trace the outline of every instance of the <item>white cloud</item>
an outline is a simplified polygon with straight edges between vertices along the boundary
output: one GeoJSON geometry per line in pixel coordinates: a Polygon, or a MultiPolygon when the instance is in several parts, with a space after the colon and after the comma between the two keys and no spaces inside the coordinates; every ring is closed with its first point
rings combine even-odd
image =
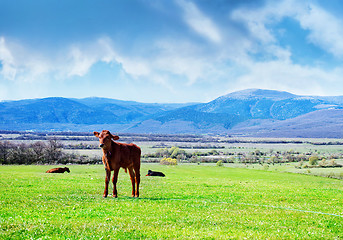
{"type": "Polygon", "coordinates": [[[28,49],[18,44],[6,44],[5,37],[0,37],[0,60],[2,68],[0,73],[4,78],[16,81],[38,82],[44,79],[47,81],[52,80],[63,80],[77,76],[82,77],[86,75],[97,62],[105,62],[109,64],[114,63],[120,64],[126,73],[133,77],[148,76],[151,72],[152,64],[141,57],[137,56],[127,56],[118,54],[115,50],[115,46],[110,39],[106,37],[100,38],[93,42],[73,44],[71,47],[50,52],[49,56],[43,56],[33,50],[28,49]]]}
{"type": "Polygon", "coordinates": [[[196,32],[211,41],[215,43],[219,43],[222,41],[222,37],[219,30],[210,18],[202,13],[197,7],[194,3],[183,0],[177,0],[177,3],[181,6],[183,10],[185,15],[184,16],[186,23],[196,32]]]}
{"type": "Polygon", "coordinates": [[[73,47],[70,52],[70,64],[71,62],[70,68],[67,75],[70,76],[76,75],[77,76],[83,76],[88,72],[91,67],[97,60],[95,57],[84,53],[81,49],[77,47],[73,47]]]}
{"type": "Polygon", "coordinates": [[[250,33],[251,37],[263,43],[272,43],[276,41],[275,38],[271,32],[266,26],[266,24],[271,22],[273,19],[270,18],[270,15],[276,13],[269,7],[264,7],[266,8],[256,9],[242,8],[234,10],[231,15],[231,17],[233,20],[241,22],[245,24],[250,33]]]}
{"type": "Polygon", "coordinates": [[[61,78],[73,76],[82,76],[87,73],[91,66],[98,60],[97,57],[84,51],[79,47],[73,46],[68,53],[66,50],[52,52],[47,56],[43,56],[41,52],[23,47],[25,46],[15,43],[6,41],[4,37],[0,37],[0,60],[2,64],[2,70],[0,73],[5,79],[9,79],[20,82],[36,82],[41,81],[45,78],[61,78]]]}
{"type": "Polygon", "coordinates": [[[130,75],[134,77],[142,76],[150,74],[150,68],[145,60],[139,58],[135,56],[126,56],[119,54],[115,51],[115,46],[109,37],[100,38],[93,43],[75,45],[70,49],[69,54],[69,67],[67,75],[70,77],[75,75],[78,76],[83,76],[88,73],[91,67],[96,63],[101,61],[108,63],[116,63],[120,64],[125,72],[130,75]]]}
{"type": "Polygon", "coordinates": [[[296,14],[296,18],[300,23],[303,28],[310,31],[308,38],[312,43],[318,46],[332,54],[337,57],[343,57],[343,21],[321,8],[313,4],[303,11],[296,14]]]}
{"type": "Polygon", "coordinates": [[[188,85],[194,84],[197,80],[202,79],[210,72],[211,63],[207,62],[209,58],[205,59],[203,55],[202,57],[199,48],[193,44],[183,41],[179,41],[177,45],[171,39],[164,39],[156,42],[156,46],[159,50],[158,55],[153,59],[152,63],[152,67],[158,70],[166,72],[174,75],[178,75],[182,77],[186,80],[188,85]]]}
{"type": "Polygon", "coordinates": [[[150,64],[152,63],[147,59],[143,59],[139,57],[133,56],[118,56],[115,58],[111,60],[120,63],[124,71],[131,76],[136,78],[138,77],[147,76],[152,73],[151,72],[152,70],[150,64]]]}
{"type": "Polygon", "coordinates": [[[103,37],[105,38],[100,38],[93,42],[73,44],[69,49],[67,54],[62,54],[67,56],[67,59],[59,60],[59,72],[65,72],[65,75],[69,77],[76,76],[83,76],[87,74],[90,70],[92,66],[98,62],[102,61],[108,63],[116,60],[116,54],[111,45],[110,39],[103,37]]]}
{"type": "Polygon", "coordinates": [[[231,15],[232,19],[244,23],[253,38],[258,40],[263,45],[277,44],[277,40],[270,25],[274,24],[287,17],[292,18],[297,21],[298,21],[302,28],[309,31],[308,40],[319,47],[337,57],[343,57],[343,21],[317,5],[313,3],[291,0],[284,0],[282,1],[268,1],[266,5],[260,8],[254,9],[243,8],[235,10],[231,15]]]}
{"type": "Polygon", "coordinates": [[[2,65],[2,69],[0,73],[4,79],[15,81],[28,82],[35,81],[39,79],[43,75],[48,73],[53,70],[54,66],[50,62],[49,58],[45,58],[38,53],[25,48],[21,45],[15,42],[7,41],[4,37],[0,37],[0,60],[2,65]]]}
{"type": "Polygon", "coordinates": [[[102,38],[97,40],[95,45],[87,45],[72,49],[71,54],[69,76],[74,75],[84,75],[90,69],[92,65],[99,61],[103,61],[109,63],[113,62],[120,64],[123,70],[127,74],[134,78],[149,80],[165,86],[171,89],[171,85],[167,81],[173,81],[172,75],[177,76],[185,79],[188,85],[192,85],[198,80],[207,76],[213,71],[212,64],[208,59],[201,55],[201,49],[190,42],[184,41],[180,39],[177,44],[171,39],[164,39],[158,40],[152,43],[152,48],[155,50],[153,54],[150,53],[151,48],[144,49],[142,55],[131,55],[119,53],[115,49],[115,44],[108,38],[102,38]]]}
{"type": "Polygon", "coordinates": [[[237,84],[243,88],[241,89],[250,88],[256,88],[273,89],[287,91],[297,94],[307,95],[310,93],[313,95],[337,95],[341,94],[340,90],[342,86],[342,77],[343,68],[336,68],[331,71],[325,71],[318,68],[293,64],[288,61],[284,61],[276,60],[278,61],[254,62],[247,62],[245,66],[246,68],[246,73],[237,78],[237,84]]]}
{"type": "Polygon", "coordinates": [[[14,65],[14,59],[11,52],[6,45],[5,39],[4,37],[0,37],[0,62],[2,66],[2,69],[0,73],[2,75],[7,79],[13,80],[15,78],[16,74],[16,69],[14,65]]]}

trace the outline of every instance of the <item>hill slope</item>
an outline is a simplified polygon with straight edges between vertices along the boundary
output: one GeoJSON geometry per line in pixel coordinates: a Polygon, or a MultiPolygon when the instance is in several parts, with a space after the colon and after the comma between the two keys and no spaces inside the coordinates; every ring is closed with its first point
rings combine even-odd
{"type": "Polygon", "coordinates": [[[319,138],[323,138],[327,137],[332,138],[343,138],[343,109],[325,109],[323,110],[319,110],[312,112],[293,118],[281,121],[268,122],[264,122],[260,124],[253,126],[241,126],[237,125],[229,132],[232,134],[245,136],[264,137],[286,137],[319,138]]]}

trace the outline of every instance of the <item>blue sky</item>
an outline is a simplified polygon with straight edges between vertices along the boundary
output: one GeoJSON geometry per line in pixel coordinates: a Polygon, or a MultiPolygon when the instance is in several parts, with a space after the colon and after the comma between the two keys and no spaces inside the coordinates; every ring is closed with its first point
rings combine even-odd
{"type": "Polygon", "coordinates": [[[343,95],[343,2],[339,0],[315,0],[311,1],[283,0],[268,1],[244,0],[103,0],[96,1],[86,0],[15,0],[0,0],[0,100],[8,100],[49,97],[71,97],[80,98],[93,96],[145,102],[206,102],[231,92],[251,88],[258,88],[280,90],[303,95],[343,95]]]}

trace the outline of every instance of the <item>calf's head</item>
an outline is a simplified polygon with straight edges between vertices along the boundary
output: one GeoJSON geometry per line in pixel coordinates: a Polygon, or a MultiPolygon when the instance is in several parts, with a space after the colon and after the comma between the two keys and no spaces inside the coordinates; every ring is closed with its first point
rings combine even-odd
{"type": "Polygon", "coordinates": [[[93,132],[94,135],[99,138],[100,147],[105,150],[109,150],[111,146],[111,139],[116,140],[120,139],[119,138],[118,136],[114,135],[113,135],[107,130],[103,130],[101,133],[97,132],[93,132]]]}
{"type": "Polygon", "coordinates": [[[67,167],[64,168],[65,170],[66,171],[69,173],[70,173],[70,169],[67,167]]]}

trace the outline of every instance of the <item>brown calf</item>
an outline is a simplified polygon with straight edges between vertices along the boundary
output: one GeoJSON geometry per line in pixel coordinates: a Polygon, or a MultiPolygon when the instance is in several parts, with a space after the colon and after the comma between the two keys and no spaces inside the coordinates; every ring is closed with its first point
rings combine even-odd
{"type": "Polygon", "coordinates": [[[69,168],[65,167],[66,168],[54,168],[46,171],[46,173],[64,173],[66,170],[69,174],[70,172],[69,168]]]}
{"type": "Polygon", "coordinates": [[[98,132],[94,132],[94,135],[99,138],[100,146],[103,151],[103,155],[102,160],[105,167],[106,172],[105,185],[105,190],[103,195],[104,199],[108,194],[108,186],[110,179],[111,175],[111,171],[114,171],[112,180],[113,184],[113,197],[117,198],[117,190],[116,185],[118,177],[118,173],[120,168],[128,169],[131,180],[132,186],[132,197],[139,197],[140,171],[140,163],[141,149],[137,145],[133,144],[127,144],[115,142],[113,141],[119,139],[119,137],[111,134],[108,130],[104,130],[100,133],[98,132]]]}

